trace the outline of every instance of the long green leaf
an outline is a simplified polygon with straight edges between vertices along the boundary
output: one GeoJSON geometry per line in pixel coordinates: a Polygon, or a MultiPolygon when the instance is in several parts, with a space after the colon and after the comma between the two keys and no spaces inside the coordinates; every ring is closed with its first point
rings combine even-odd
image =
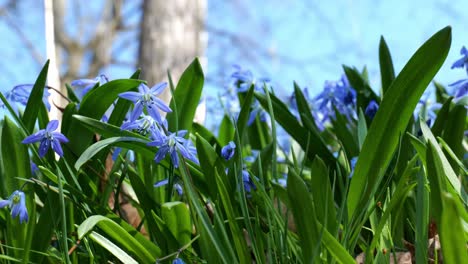
{"type": "Polygon", "coordinates": [[[91,239],[103,247],[124,263],[132,264],[136,264],[138,263],[136,260],[126,253],[126,251],[122,249],[103,236],[96,232],[92,231],[90,235],[91,239]]]}
{"type": "Polygon", "coordinates": [[[170,105],[171,109],[174,109],[175,104],[177,108],[178,116],[173,112],[167,115],[168,126],[170,131],[174,131],[177,126],[179,130],[191,130],[193,121],[197,107],[199,103],[204,83],[204,76],[202,68],[198,58],[195,59],[182,74],[173,95],[170,105]]]}
{"type": "Polygon", "coordinates": [[[468,254],[466,246],[467,242],[464,235],[464,231],[462,220],[460,216],[462,212],[458,212],[460,207],[457,204],[456,198],[447,193],[443,193],[442,196],[443,209],[441,217],[440,230],[440,235],[442,250],[444,258],[444,263],[468,263],[468,254]]]}
{"type": "Polygon", "coordinates": [[[313,263],[317,260],[317,256],[314,251],[321,243],[320,233],[317,224],[317,219],[312,198],[303,180],[291,169],[288,174],[287,185],[288,196],[291,203],[292,210],[300,239],[300,243],[302,250],[302,255],[304,263],[313,263]]]}
{"type": "Polygon", "coordinates": [[[445,60],[449,50],[451,42],[451,27],[446,27],[437,33],[419,48],[406,65],[394,81],[388,90],[370,127],[359,158],[355,170],[351,183],[347,201],[349,215],[354,215],[361,202],[365,202],[374,195],[379,184],[398,144],[399,137],[403,134],[409,121],[412,116],[413,110],[422,94],[445,60]]]}
{"type": "MultiPolygon", "coordinates": [[[[31,91],[25,110],[23,117],[23,121],[26,127],[31,134],[34,128],[39,111],[42,104],[43,91],[46,84],[47,74],[48,72],[49,60],[47,60],[38,77],[31,91]]],[[[58,89],[61,87],[53,87],[58,89]]]]}
{"type": "Polygon", "coordinates": [[[115,241],[135,258],[144,263],[154,263],[157,257],[160,256],[161,252],[156,246],[150,249],[145,247],[141,244],[131,235],[123,228],[119,225],[110,219],[106,217],[98,215],[93,216],[89,217],[78,227],[78,238],[81,239],[90,232],[97,226],[107,235],[115,241]]]}
{"type": "Polygon", "coordinates": [[[383,36],[382,35],[379,44],[379,59],[380,65],[381,81],[383,96],[386,92],[395,78],[395,73],[393,64],[390,52],[386,42],[383,36]]]}
{"type": "MultiPolygon", "coordinates": [[[[449,162],[431,131],[424,121],[421,120],[420,123],[421,128],[424,137],[433,148],[434,151],[437,158],[440,159],[441,166],[439,167],[441,171],[440,175],[444,176],[442,180],[445,185],[446,179],[450,183],[453,189],[455,195],[457,195],[462,200],[467,207],[468,205],[468,195],[461,184],[461,183],[449,162]]],[[[445,187],[443,190],[447,190],[445,187]]],[[[426,165],[429,167],[429,164],[426,165]]]]}
{"type": "Polygon", "coordinates": [[[191,227],[190,213],[185,203],[177,201],[173,202],[164,203],[161,207],[161,216],[168,228],[177,240],[179,242],[179,246],[181,247],[189,243],[191,239],[192,225],[191,227]]]}

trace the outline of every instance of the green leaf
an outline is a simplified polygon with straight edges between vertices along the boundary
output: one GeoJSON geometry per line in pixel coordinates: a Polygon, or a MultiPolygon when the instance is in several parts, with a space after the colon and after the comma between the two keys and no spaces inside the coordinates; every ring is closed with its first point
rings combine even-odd
{"type": "Polygon", "coordinates": [[[463,146],[464,135],[467,125],[466,119],[467,117],[467,109],[462,105],[455,105],[451,110],[446,121],[445,127],[443,131],[442,137],[444,140],[453,151],[460,160],[463,156],[466,152],[463,146]]]}
{"type": "Polygon", "coordinates": [[[202,137],[207,141],[208,141],[210,145],[215,146],[216,146],[218,151],[220,151],[222,146],[223,146],[213,134],[212,132],[205,127],[197,123],[193,123],[192,128],[192,134],[198,134],[202,137]]]}
{"type": "Polygon", "coordinates": [[[189,201],[189,205],[192,211],[192,215],[196,215],[198,217],[194,217],[195,226],[200,233],[207,236],[211,242],[214,247],[210,250],[216,252],[224,264],[225,263],[237,263],[238,261],[234,252],[232,248],[229,244],[227,245],[223,242],[228,240],[226,237],[224,232],[215,232],[215,231],[208,215],[202,203],[199,198],[199,196],[196,192],[191,181],[188,169],[185,164],[181,164],[179,169],[184,185],[185,194],[187,195],[187,200],[189,201]]]}
{"type": "Polygon", "coordinates": [[[442,197],[443,211],[442,211],[440,227],[440,238],[442,250],[444,258],[444,263],[468,263],[468,253],[466,247],[466,242],[463,230],[464,230],[462,220],[460,216],[462,212],[459,212],[459,207],[455,198],[448,193],[443,192],[442,197]]]}
{"type": "Polygon", "coordinates": [[[439,110],[437,114],[437,116],[431,129],[433,133],[436,137],[441,136],[447,121],[449,119],[450,109],[452,105],[452,103],[453,97],[450,97],[442,106],[439,110]]]}
{"type": "Polygon", "coordinates": [[[231,141],[233,140],[235,131],[234,128],[234,124],[233,126],[232,121],[228,116],[224,115],[219,128],[218,137],[221,146],[225,146],[226,145],[231,141]]]}
{"type": "Polygon", "coordinates": [[[161,206],[161,216],[164,221],[171,232],[177,240],[181,247],[189,243],[191,239],[192,227],[190,218],[190,214],[186,204],[178,201],[165,203],[161,206]]]}
{"type": "MultiPolygon", "coordinates": [[[[357,262],[352,258],[352,257],[346,250],[337,240],[337,239],[330,234],[326,229],[323,229],[322,242],[322,243],[327,249],[330,253],[335,259],[337,261],[340,263],[347,264],[353,264],[357,262]]],[[[321,224],[319,224],[319,228],[321,229],[321,224]]]]}
{"type": "Polygon", "coordinates": [[[311,188],[312,197],[315,205],[318,205],[316,209],[317,216],[317,220],[325,225],[327,229],[331,234],[335,234],[338,229],[338,224],[336,220],[337,218],[332,188],[330,183],[328,170],[326,166],[322,160],[318,156],[313,162],[311,168],[311,186],[321,187],[317,188],[311,188]]]}
{"type": "Polygon", "coordinates": [[[173,97],[170,103],[170,108],[174,110],[174,104],[177,108],[177,117],[175,112],[168,113],[167,118],[169,129],[170,131],[174,131],[176,126],[180,130],[186,130],[190,131],[192,127],[192,123],[195,115],[196,109],[199,103],[204,83],[204,74],[198,58],[195,59],[182,74],[173,95],[173,97]]]}
{"type": "Polygon", "coordinates": [[[381,77],[382,89],[382,93],[384,96],[386,92],[395,78],[395,73],[393,64],[390,52],[386,42],[383,36],[382,35],[379,44],[379,55],[380,69],[381,77]]]}
{"type": "Polygon", "coordinates": [[[146,248],[140,243],[122,227],[110,219],[106,217],[98,215],[94,215],[89,217],[83,222],[79,226],[77,231],[79,239],[83,239],[83,237],[93,230],[95,226],[99,227],[104,233],[118,243],[124,250],[128,252],[134,257],[138,260],[143,263],[154,263],[157,257],[161,256],[161,251],[156,245],[152,248],[146,248]]]}
{"type": "MultiPolygon", "coordinates": [[[[202,189],[199,189],[202,191],[206,189],[209,192],[204,195],[209,195],[212,199],[216,199],[218,192],[215,184],[216,180],[215,175],[216,171],[224,174],[224,167],[218,155],[210,144],[204,138],[197,134],[196,146],[198,154],[200,164],[200,168],[204,174],[206,181],[202,189]]],[[[229,187],[229,191],[233,189],[233,183],[230,184],[224,176],[224,180],[229,187]]]]}
{"type": "Polygon", "coordinates": [[[314,254],[320,245],[321,238],[317,224],[317,219],[312,198],[303,180],[295,173],[293,169],[290,169],[288,174],[287,185],[288,196],[291,203],[292,211],[294,216],[294,220],[296,224],[302,250],[302,255],[304,263],[314,263],[317,259],[317,254],[314,254]]]}
{"type": "MultiPolygon", "coordinates": [[[[458,196],[464,204],[468,206],[468,196],[461,183],[442,150],[430,129],[424,121],[420,120],[420,124],[423,134],[424,138],[428,141],[427,146],[432,145],[432,158],[436,164],[431,166],[436,166],[435,168],[439,170],[439,174],[442,178],[440,184],[446,185],[446,180],[450,183],[452,188],[445,187],[440,190],[446,191],[450,189],[453,194],[458,196]]],[[[434,168],[430,169],[429,158],[427,156],[427,166],[429,174],[434,171],[434,168]]],[[[429,146],[427,152],[429,152],[429,146]]]]}
{"type": "MultiPolygon", "coordinates": [[[[301,113],[301,119],[303,124],[305,123],[304,118],[306,118],[309,120],[314,120],[309,104],[300,88],[296,82],[294,82],[294,92],[298,112],[301,113]]],[[[315,122],[310,123],[313,125],[311,128],[315,128],[315,131],[318,131],[317,126],[316,128],[315,122]]]]}
{"type": "Polygon", "coordinates": [[[93,231],[90,235],[91,239],[103,247],[111,253],[116,257],[123,263],[135,264],[139,263],[136,260],[126,253],[126,251],[122,249],[100,234],[93,231]]]}
{"type": "Polygon", "coordinates": [[[238,114],[237,125],[236,123],[237,128],[236,132],[239,133],[240,142],[242,143],[244,142],[243,138],[244,138],[246,128],[249,117],[251,106],[253,102],[254,86],[252,85],[249,89],[243,100],[241,109],[239,115],[238,114]]]}
{"type": "Polygon", "coordinates": [[[446,27],[437,33],[419,48],[393,82],[386,93],[384,99],[381,103],[379,110],[374,118],[365,141],[352,178],[347,200],[348,210],[348,215],[353,216],[360,204],[366,202],[375,194],[376,190],[382,179],[385,171],[391,160],[394,152],[398,144],[399,138],[405,131],[414,109],[420,97],[445,60],[449,50],[451,42],[451,27],[446,27]]]}
{"type": "Polygon", "coordinates": [[[362,76],[356,68],[346,67],[348,66],[343,65],[344,70],[347,78],[352,88],[356,89],[357,95],[357,108],[365,109],[368,105],[371,100],[375,100],[377,103],[381,101],[369,85],[367,80],[362,76]]]}
{"type": "MultiPolygon", "coordinates": [[[[46,63],[40,73],[31,91],[25,110],[23,117],[23,121],[28,131],[32,133],[34,128],[39,111],[42,104],[42,100],[44,88],[46,84],[47,75],[48,71],[49,61],[48,59],[46,63]]],[[[60,87],[54,87],[57,89],[60,87]]]]}
{"type": "Polygon", "coordinates": [[[247,249],[246,240],[243,233],[240,228],[236,220],[236,215],[229,195],[228,194],[226,187],[218,173],[215,174],[217,188],[226,214],[233,239],[237,254],[242,263],[252,262],[249,256],[249,250],[247,249]]]}
{"type": "Polygon", "coordinates": [[[88,161],[93,157],[99,152],[107,147],[112,144],[114,144],[118,142],[132,142],[133,144],[138,143],[140,143],[141,147],[145,147],[148,142],[148,139],[143,139],[131,137],[111,137],[113,138],[108,138],[97,142],[84,151],[75,164],[75,169],[78,170],[88,161]]]}
{"type": "Polygon", "coordinates": [[[359,149],[360,151],[367,135],[367,125],[364,113],[363,113],[362,109],[359,109],[359,114],[358,125],[357,127],[358,131],[357,136],[358,134],[358,141],[359,149]]]}

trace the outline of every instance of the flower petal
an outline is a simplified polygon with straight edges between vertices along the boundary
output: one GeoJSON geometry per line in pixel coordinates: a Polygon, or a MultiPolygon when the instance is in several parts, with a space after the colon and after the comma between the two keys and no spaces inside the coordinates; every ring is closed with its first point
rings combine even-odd
{"type": "Polygon", "coordinates": [[[40,157],[44,157],[45,156],[47,152],[50,147],[50,140],[46,139],[48,138],[43,138],[41,141],[39,148],[39,155],[40,157]]]}
{"type": "Polygon", "coordinates": [[[8,200],[0,200],[0,208],[3,208],[7,206],[10,206],[11,202],[8,200]]]}
{"type": "Polygon", "coordinates": [[[164,179],[155,183],[154,186],[155,187],[160,187],[168,184],[168,179],[166,179],[168,178],[164,179]]]}
{"type": "Polygon", "coordinates": [[[159,83],[155,85],[150,89],[150,93],[153,95],[158,95],[162,93],[167,86],[168,83],[166,82],[162,82],[160,83],[159,83]]]}
{"type": "Polygon", "coordinates": [[[52,148],[61,158],[63,155],[63,151],[61,147],[60,143],[57,139],[53,139],[52,142],[52,148]]]}
{"type": "Polygon", "coordinates": [[[45,130],[49,132],[53,132],[54,131],[58,128],[59,122],[58,120],[51,120],[46,127],[46,129],[45,130]]]}
{"type": "Polygon", "coordinates": [[[166,155],[169,150],[169,146],[166,145],[166,146],[161,147],[156,154],[154,160],[157,164],[158,163],[163,159],[164,159],[166,155]]]}
{"type": "Polygon", "coordinates": [[[143,111],[143,106],[141,102],[137,102],[134,107],[134,109],[131,115],[130,120],[130,121],[134,121],[139,118],[143,111]]]}
{"type": "Polygon", "coordinates": [[[139,94],[141,93],[130,91],[132,92],[128,92],[120,93],[119,96],[121,98],[129,100],[135,103],[141,98],[142,94],[139,94]]]}
{"type": "Polygon", "coordinates": [[[68,138],[67,138],[61,133],[57,132],[53,132],[52,134],[54,138],[58,140],[60,142],[65,143],[69,142],[68,138]]]}
{"type": "Polygon", "coordinates": [[[168,113],[172,112],[172,109],[168,106],[160,99],[156,97],[153,97],[153,104],[154,104],[160,109],[165,112],[169,112],[168,113]]]}
{"type": "Polygon", "coordinates": [[[44,130],[41,130],[36,133],[25,138],[22,142],[23,144],[27,144],[34,143],[40,141],[44,138],[44,134],[45,134],[44,130]]]}

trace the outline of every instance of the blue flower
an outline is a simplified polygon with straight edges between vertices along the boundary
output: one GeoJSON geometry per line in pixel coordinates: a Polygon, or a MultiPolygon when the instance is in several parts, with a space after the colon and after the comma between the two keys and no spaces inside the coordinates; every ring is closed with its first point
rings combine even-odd
{"type": "Polygon", "coordinates": [[[249,172],[246,170],[242,170],[242,177],[244,188],[247,193],[249,193],[253,190],[256,190],[256,187],[254,183],[250,177],[249,172]]]}
{"type": "Polygon", "coordinates": [[[379,105],[377,104],[375,100],[371,100],[365,110],[365,115],[369,117],[372,120],[377,112],[378,108],[379,110],[379,105]]]}
{"type": "Polygon", "coordinates": [[[195,149],[187,139],[183,138],[187,132],[186,130],[182,130],[175,133],[170,133],[169,136],[163,135],[151,142],[146,145],[150,146],[154,146],[159,148],[155,156],[154,161],[158,163],[168,154],[170,155],[173,165],[177,168],[179,164],[178,152],[187,159],[191,160],[196,163],[198,163],[198,159],[196,158],[195,149]]]}
{"type": "Polygon", "coordinates": [[[459,59],[452,64],[451,69],[458,68],[466,68],[468,74],[468,51],[465,46],[463,46],[460,51],[460,54],[464,56],[463,57],[459,59]]]}
{"type": "Polygon", "coordinates": [[[101,85],[106,83],[110,81],[109,80],[104,74],[102,74],[93,79],[80,79],[71,81],[70,85],[76,88],[81,89],[81,97],[82,97],[87,93],[98,83],[101,85]]]}
{"type": "Polygon", "coordinates": [[[3,207],[8,206],[11,210],[11,216],[15,219],[18,215],[19,217],[20,223],[27,222],[29,218],[28,219],[28,214],[26,204],[25,196],[24,192],[17,190],[12,193],[8,199],[9,200],[1,200],[0,203],[0,208],[5,208],[3,207]]]}
{"type": "Polygon", "coordinates": [[[249,118],[247,124],[248,126],[252,125],[258,115],[259,117],[261,122],[266,122],[267,118],[267,113],[257,102],[252,106],[253,108],[253,109],[250,113],[249,118]]]}
{"type": "Polygon", "coordinates": [[[149,114],[159,123],[163,123],[162,119],[158,109],[165,112],[172,112],[172,110],[160,99],[157,96],[163,92],[167,85],[166,81],[155,85],[150,89],[145,84],[141,84],[138,88],[140,92],[134,92],[132,91],[119,94],[119,97],[132,101],[135,105],[129,121],[135,121],[142,113],[145,106],[149,114]]]}
{"type": "Polygon", "coordinates": [[[235,152],[236,145],[235,144],[233,141],[231,141],[227,144],[229,145],[224,146],[221,150],[221,155],[225,160],[229,160],[234,156],[235,152]]]}
{"type": "Polygon", "coordinates": [[[175,258],[172,263],[173,264],[185,264],[185,263],[182,259],[178,258],[175,258]]]}
{"type": "Polygon", "coordinates": [[[157,133],[159,134],[163,132],[161,132],[157,122],[150,116],[148,115],[144,115],[143,117],[137,120],[131,121],[124,123],[121,127],[122,130],[136,130],[136,132],[142,135],[146,135],[150,133],[157,133]]]}
{"type": "Polygon", "coordinates": [[[273,182],[278,184],[284,188],[288,187],[287,186],[287,174],[285,173],[283,173],[282,177],[277,179],[274,179],[272,180],[273,182]]]}
{"type": "Polygon", "coordinates": [[[230,76],[233,78],[234,82],[239,88],[238,87],[238,92],[247,92],[251,85],[254,85],[256,91],[263,91],[263,85],[271,81],[267,78],[255,78],[250,70],[244,70],[238,65],[234,65],[232,66],[235,68],[235,72],[230,76]]]}
{"type": "Polygon", "coordinates": [[[448,85],[454,88],[452,93],[455,98],[459,98],[464,96],[468,94],[468,79],[463,79],[451,84],[448,85]]]}
{"type": "Polygon", "coordinates": [[[32,175],[35,175],[33,176],[37,175],[37,174],[39,171],[39,169],[37,165],[32,161],[30,161],[30,166],[32,175]]]}
{"type": "MultiPolygon", "coordinates": [[[[302,91],[303,94],[307,102],[312,114],[312,116],[316,125],[319,130],[319,131],[323,131],[325,128],[325,123],[326,119],[324,115],[320,113],[320,112],[317,108],[318,104],[314,101],[310,99],[310,98],[307,86],[302,91]]],[[[296,101],[295,93],[293,93],[289,98],[289,104],[291,108],[292,112],[296,117],[299,121],[301,119],[299,111],[297,104],[297,99],[296,101]]]]}
{"type": "Polygon", "coordinates": [[[25,138],[22,142],[24,144],[28,144],[38,142],[40,142],[39,151],[39,156],[42,157],[46,154],[50,147],[60,156],[63,157],[63,151],[61,147],[60,143],[66,143],[69,141],[64,135],[59,132],[55,132],[59,124],[58,120],[52,120],[47,125],[46,129],[41,130],[34,134],[25,138]]]}
{"type": "MultiPolygon", "coordinates": [[[[25,106],[26,106],[29,99],[30,94],[34,85],[32,84],[23,84],[13,87],[12,90],[7,94],[6,98],[12,102],[16,102],[25,106]]],[[[42,100],[48,110],[50,110],[50,105],[48,101],[48,98],[50,94],[48,90],[49,89],[44,89],[42,100]]]]}
{"type": "Polygon", "coordinates": [[[349,178],[353,178],[352,177],[354,173],[354,170],[357,163],[358,157],[353,157],[352,159],[351,157],[350,163],[351,171],[349,177],[349,178]]]}
{"type": "MultiPolygon", "coordinates": [[[[181,196],[183,195],[183,190],[182,186],[178,183],[175,183],[173,186],[176,191],[180,197],[181,196]]],[[[166,179],[159,181],[154,184],[154,187],[160,187],[168,184],[169,181],[166,177],[166,179]]]]}
{"type": "Polygon", "coordinates": [[[335,108],[342,114],[346,116],[350,120],[355,117],[356,92],[354,90],[350,85],[345,75],[343,75],[339,81],[327,81],[324,88],[322,92],[314,98],[314,103],[318,105],[318,112],[325,117],[324,120],[325,121],[330,118],[335,118],[335,108]]]}

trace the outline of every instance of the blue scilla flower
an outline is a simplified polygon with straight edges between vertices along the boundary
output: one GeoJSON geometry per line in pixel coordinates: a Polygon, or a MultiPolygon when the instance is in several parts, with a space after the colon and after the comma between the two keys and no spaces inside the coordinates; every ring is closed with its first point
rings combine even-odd
{"type": "MultiPolygon", "coordinates": [[[[8,91],[6,98],[11,102],[15,102],[20,104],[26,106],[27,102],[28,102],[30,94],[34,85],[32,84],[23,84],[13,87],[12,89],[9,93],[8,91]]],[[[50,103],[48,102],[48,98],[50,94],[48,90],[49,89],[44,89],[42,100],[49,111],[50,109],[50,103]]]]}
{"type": "Polygon", "coordinates": [[[25,196],[24,192],[17,190],[12,193],[8,199],[9,200],[1,200],[0,203],[0,208],[3,208],[7,206],[11,209],[11,216],[15,219],[18,215],[19,217],[20,223],[27,222],[28,220],[28,214],[26,204],[25,196]]]}
{"type": "Polygon", "coordinates": [[[221,155],[225,160],[229,160],[234,156],[236,147],[235,143],[232,141],[231,140],[228,144],[221,149],[221,155]]]}
{"type": "Polygon", "coordinates": [[[182,259],[178,258],[175,258],[172,262],[172,264],[185,264],[185,263],[182,259]]]}
{"type": "Polygon", "coordinates": [[[463,57],[459,59],[452,64],[451,69],[458,68],[465,68],[468,74],[468,51],[465,46],[463,46],[460,51],[460,55],[464,56],[463,57]]]}
{"type": "Polygon", "coordinates": [[[365,110],[365,115],[369,117],[372,120],[377,112],[377,111],[379,108],[379,106],[375,100],[371,100],[365,110]]]}
{"type": "Polygon", "coordinates": [[[79,79],[71,81],[70,85],[75,88],[82,90],[80,94],[82,98],[86,93],[88,93],[98,82],[101,86],[102,85],[106,83],[110,81],[109,80],[106,75],[102,74],[93,79],[79,79]]]}
{"type": "Polygon", "coordinates": [[[349,178],[353,178],[352,177],[354,173],[354,170],[358,160],[358,157],[353,157],[352,159],[351,157],[350,164],[351,171],[349,177],[349,178]]]}
{"type": "Polygon", "coordinates": [[[247,124],[249,126],[253,124],[257,116],[258,116],[261,122],[266,122],[267,120],[267,113],[259,104],[257,100],[253,106],[253,110],[251,110],[247,124]]]}
{"type": "Polygon", "coordinates": [[[156,133],[160,134],[161,133],[160,128],[158,124],[154,118],[148,115],[144,115],[143,117],[137,120],[125,122],[121,127],[122,130],[133,130],[142,135],[146,135],[150,133],[156,133]]]}
{"type": "Polygon", "coordinates": [[[458,98],[466,96],[468,93],[468,79],[464,79],[460,80],[451,84],[448,85],[452,87],[453,87],[452,95],[456,98],[458,98]]]}
{"type": "Polygon", "coordinates": [[[61,147],[60,143],[66,143],[69,141],[64,135],[59,132],[55,132],[59,124],[58,120],[53,120],[48,123],[45,129],[39,131],[34,134],[27,137],[21,142],[24,144],[28,144],[38,142],[40,142],[39,151],[39,156],[42,157],[46,154],[50,147],[60,156],[63,157],[63,151],[61,147]]]}
{"type": "Polygon", "coordinates": [[[242,175],[243,185],[246,192],[249,193],[253,190],[256,190],[256,187],[254,183],[250,177],[250,175],[248,171],[244,169],[243,171],[242,169],[242,175]]]}
{"type": "Polygon", "coordinates": [[[341,79],[337,81],[327,81],[322,92],[314,98],[314,102],[318,105],[318,110],[326,119],[335,117],[335,108],[342,114],[346,116],[349,120],[355,117],[356,92],[354,90],[350,85],[345,75],[342,75],[341,79]]]}
{"type": "Polygon", "coordinates": [[[130,122],[136,120],[143,112],[143,108],[146,107],[148,114],[152,116],[158,123],[163,123],[159,110],[166,112],[172,112],[172,110],[160,99],[157,96],[163,92],[167,85],[166,81],[161,83],[154,85],[151,89],[144,84],[140,84],[138,88],[139,92],[134,92],[132,91],[119,94],[119,97],[132,101],[135,105],[132,113],[130,118],[130,122]]]}
{"type": "Polygon", "coordinates": [[[273,182],[283,187],[284,188],[288,187],[287,186],[287,175],[288,174],[284,173],[283,172],[282,177],[281,177],[277,179],[272,179],[272,183],[273,182]]]}
{"type": "Polygon", "coordinates": [[[247,92],[251,85],[254,85],[256,91],[263,91],[263,85],[270,82],[270,78],[255,78],[253,74],[250,70],[244,70],[238,65],[233,65],[233,66],[235,70],[231,75],[233,79],[235,84],[239,87],[237,92],[247,92]]]}
{"type": "Polygon", "coordinates": [[[154,161],[158,163],[168,154],[170,155],[173,165],[177,168],[179,164],[179,160],[178,153],[179,153],[185,158],[191,160],[196,163],[198,163],[198,159],[196,157],[195,149],[187,139],[183,138],[187,133],[187,130],[182,130],[175,133],[171,133],[167,136],[162,134],[159,138],[156,138],[151,142],[146,145],[150,146],[154,146],[159,148],[155,156],[154,161]]]}
{"type": "MultiPolygon", "coordinates": [[[[175,183],[173,186],[174,190],[175,189],[179,196],[182,196],[183,194],[183,190],[182,186],[178,183],[175,183]]],[[[155,183],[154,186],[155,187],[160,187],[168,184],[169,182],[168,178],[164,179],[155,183]]]]}

